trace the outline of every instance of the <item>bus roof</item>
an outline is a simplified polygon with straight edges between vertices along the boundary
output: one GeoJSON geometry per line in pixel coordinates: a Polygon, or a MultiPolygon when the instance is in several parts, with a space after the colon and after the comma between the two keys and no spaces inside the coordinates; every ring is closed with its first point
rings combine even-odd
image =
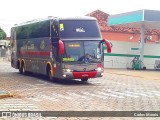
{"type": "Polygon", "coordinates": [[[59,20],[98,20],[96,18],[87,16],[79,17],[66,17],[62,18],[64,17],[61,18],[49,16],[48,18],[40,19],[34,19],[29,21],[23,22],[25,23],[15,24],[15,27],[21,26],[33,23],[35,23],[43,21],[56,19],[59,20]]]}
{"type": "Polygon", "coordinates": [[[59,20],[98,20],[96,18],[87,16],[82,16],[84,17],[69,17],[63,18],[59,18],[59,20]]]}

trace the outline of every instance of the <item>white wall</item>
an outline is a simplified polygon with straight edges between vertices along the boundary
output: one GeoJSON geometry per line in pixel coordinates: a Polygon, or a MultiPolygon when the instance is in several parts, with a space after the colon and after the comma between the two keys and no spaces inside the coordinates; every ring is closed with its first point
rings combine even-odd
{"type": "MultiPolygon", "coordinates": [[[[110,55],[112,56],[105,56],[104,59],[105,62],[104,67],[107,68],[127,68],[127,65],[132,61],[134,57],[131,57],[131,55],[139,55],[139,50],[131,50],[131,48],[139,48],[140,44],[138,43],[129,42],[125,42],[111,41],[113,45],[112,49],[112,53],[110,55]]],[[[149,43],[145,44],[144,49],[144,55],[149,55],[149,58],[148,56],[144,57],[144,63],[148,70],[149,69],[154,69],[154,66],[155,60],[160,60],[160,44],[147,44],[149,43]],[[159,58],[152,58],[156,56],[159,56],[159,58]]],[[[105,52],[106,54],[106,49],[105,52]]]]}

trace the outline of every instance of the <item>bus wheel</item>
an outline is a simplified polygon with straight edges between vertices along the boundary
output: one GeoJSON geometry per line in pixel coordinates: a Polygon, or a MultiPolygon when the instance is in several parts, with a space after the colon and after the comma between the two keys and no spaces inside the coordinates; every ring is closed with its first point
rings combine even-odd
{"type": "Polygon", "coordinates": [[[23,72],[21,67],[19,67],[19,73],[22,74],[23,72]]]}
{"type": "Polygon", "coordinates": [[[19,70],[20,74],[25,74],[25,71],[24,64],[23,62],[21,67],[19,67],[19,70]]]}
{"type": "Polygon", "coordinates": [[[47,70],[47,76],[49,80],[53,80],[53,78],[51,72],[52,72],[50,68],[50,66],[47,70]]]}
{"type": "Polygon", "coordinates": [[[22,74],[22,71],[20,67],[20,62],[17,63],[17,64],[19,71],[20,74],[22,74]]]}
{"type": "Polygon", "coordinates": [[[88,81],[88,78],[84,78],[82,79],[80,80],[84,82],[88,81]]]}

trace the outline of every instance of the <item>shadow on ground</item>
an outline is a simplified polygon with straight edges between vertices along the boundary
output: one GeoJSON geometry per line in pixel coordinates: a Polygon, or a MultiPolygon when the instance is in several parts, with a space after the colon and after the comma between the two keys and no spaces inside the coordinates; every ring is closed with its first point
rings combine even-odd
{"type": "MultiPolygon", "coordinates": [[[[28,73],[24,76],[28,76],[40,79],[40,80],[47,81],[48,83],[48,81],[55,84],[66,85],[94,85],[88,82],[89,81],[85,82],[78,79],[73,79],[75,80],[71,79],[64,79],[66,80],[62,79],[55,78],[54,77],[52,81],[48,80],[47,76],[39,74],[28,73]]],[[[20,73],[19,75],[21,75],[20,73]]]]}

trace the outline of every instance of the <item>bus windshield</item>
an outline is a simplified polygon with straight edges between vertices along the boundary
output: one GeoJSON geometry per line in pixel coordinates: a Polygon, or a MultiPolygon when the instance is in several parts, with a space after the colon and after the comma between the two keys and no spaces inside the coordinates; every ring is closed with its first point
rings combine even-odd
{"type": "Polygon", "coordinates": [[[60,33],[60,37],[63,38],[99,38],[101,37],[99,29],[97,22],[98,21],[92,20],[60,20],[59,23],[60,33]]]}
{"type": "Polygon", "coordinates": [[[66,41],[68,42],[64,42],[65,46],[65,54],[63,56],[63,62],[69,62],[74,63],[72,62],[83,63],[97,63],[101,62],[102,58],[101,60],[102,54],[101,49],[98,48],[99,41],[76,41],[72,42],[70,41],[66,41]]]}

